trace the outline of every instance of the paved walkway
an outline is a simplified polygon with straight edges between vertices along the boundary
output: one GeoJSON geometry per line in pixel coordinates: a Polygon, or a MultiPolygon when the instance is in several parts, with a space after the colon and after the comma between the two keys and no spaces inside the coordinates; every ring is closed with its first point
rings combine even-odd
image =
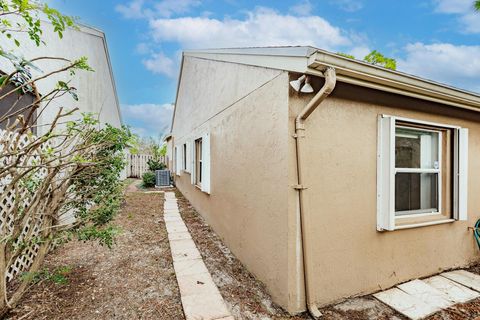
{"type": "Polygon", "coordinates": [[[409,318],[414,320],[423,318],[436,312],[449,307],[457,303],[465,303],[480,296],[480,276],[463,270],[457,270],[440,274],[440,275],[421,280],[416,279],[399,285],[394,288],[374,294],[376,298],[398,311],[409,318]]]}
{"type": "Polygon", "coordinates": [[[187,320],[234,320],[225,303],[220,293],[204,263],[200,254],[185,224],[180,215],[176,198],[174,192],[165,192],[164,213],[164,218],[168,235],[174,267],[181,297],[182,304],[185,316],[187,320]]]}

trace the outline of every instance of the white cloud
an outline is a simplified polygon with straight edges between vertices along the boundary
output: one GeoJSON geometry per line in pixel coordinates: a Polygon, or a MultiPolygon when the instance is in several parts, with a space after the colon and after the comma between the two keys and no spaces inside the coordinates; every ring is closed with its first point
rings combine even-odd
{"type": "Polygon", "coordinates": [[[305,0],[301,2],[291,7],[290,6],[290,11],[295,14],[301,16],[306,16],[311,15],[311,13],[313,9],[313,7],[310,1],[309,0],[305,0]]]}
{"type": "Polygon", "coordinates": [[[406,45],[406,59],[398,59],[398,69],[405,72],[473,91],[480,91],[480,83],[478,75],[480,74],[480,46],[455,45],[448,43],[429,44],[417,43],[406,45]]]}
{"type": "Polygon", "coordinates": [[[177,66],[173,59],[165,55],[161,52],[156,53],[152,53],[148,59],[144,59],[142,62],[147,69],[156,74],[162,74],[172,78],[176,77],[177,71],[177,66]]]}
{"type": "Polygon", "coordinates": [[[122,114],[127,124],[131,126],[133,132],[144,137],[150,136],[155,137],[161,136],[168,132],[170,128],[173,112],[173,104],[135,104],[133,105],[121,105],[122,114]]]}
{"type": "Polygon", "coordinates": [[[165,0],[161,1],[145,0],[132,0],[126,4],[120,4],[115,7],[116,11],[122,14],[124,18],[131,19],[153,18],[158,17],[170,17],[176,14],[182,14],[188,12],[191,8],[201,5],[201,0],[165,0]]]}
{"type": "Polygon", "coordinates": [[[436,13],[449,14],[454,14],[458,16],[458,20],[461,26],[461,31],[468,33],[480,33],[480,14],[474,11],[473,0],[433,0],[434,6],[434,10],[436,13]]]}
{"type": "Polygon", "coordinates": [[[115,7],[115,10],[123,15],[125,18],[130,19],[137,19],[144,18],[145,14],[143,6],[144,4],[144,0],[134,0],[132,1],[131,1],[127,4],[120,4],[115,7]]]}
{"type": "Polygon", "coordinates": [[[356,58],[356,59],[361,60],[372,51],[368,46],[367,46],[359,45],[361,46],[357,46],[347,52],[352,55],[356,58]]]}
{"type": "Polygon", "coordinates": [[[165,17],[169,17],[175,14],[182,14],[188,12],[192,8],[200,5],[202,1],[194,0],[166,0],[158,2],[154,5],[155,10],[160,16],[165,17]]]}
{"type": "Polygon", "coordinates": [[[301,17],[290,15],[283,15],[267,8],[258,8],[254,11],[248,12],[245,20],[225,18],[221,20],[204,17],[185,17],[170,19],[151,19],[150,24],[154,40],[158,42],[177,42],[184,48],[240,47],[286,45],[316,45],[328,50],[336,47],[350,45],[351,42],[341,29],[332,25],[324,19],[318,16],[301,17]]]}
{"type": "Polygon", "coordinates": [[[442,13],[453,14],[457,14],[464,13],[473,9],[473,0],[434,0],[435,10],[435,12],[442,13]]]}
{"type": "Polygon", "coordinates": [[[331,3],[333,3],[339,7],[341,9],[348,12],[354,12],[359,10],[363,8],[363,4],[362,1],[358,0],[335,0],[331,3]]]}

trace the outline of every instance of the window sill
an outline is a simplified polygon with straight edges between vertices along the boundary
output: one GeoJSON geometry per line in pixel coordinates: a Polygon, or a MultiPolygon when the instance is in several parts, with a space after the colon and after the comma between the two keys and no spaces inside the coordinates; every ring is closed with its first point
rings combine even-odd
{"type": "Polygon", "coordinates": [[[453,219],[444,218],[442,219],[420,222],[407,224],[397,225],[395,226],[395,230],[409,229],[412,228],[424,227],[429,226],[443,224],[455,222],[457,220],[453,219]]]}

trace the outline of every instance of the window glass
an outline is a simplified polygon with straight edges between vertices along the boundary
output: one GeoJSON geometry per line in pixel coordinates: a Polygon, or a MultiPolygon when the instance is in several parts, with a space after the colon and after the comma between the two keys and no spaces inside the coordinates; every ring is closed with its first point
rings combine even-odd
{"type": "Polygon", "coordinates": [[[397,173],[395,179],[395,210],[397,215],[417,213],[434,212],[438,212],[438,175],[437,173],[397,173]]]}
{"type": "Polygon", "coordinates": [[[426,131],[409,128],[399,127],[396,128],[395,151],[395,168],[418,168],[439,169],[438,146],[439,133],[434,131],[426,131]]]}
{"type": "Polygon", "coordinates": [[[440,132],[428,129],[422,129],[397,125],[395,131],[395,211],[397,216],[410,214],[429,213],[434,213],[439,212],[439,188],[440,161],[439,146],[440,132]]]}

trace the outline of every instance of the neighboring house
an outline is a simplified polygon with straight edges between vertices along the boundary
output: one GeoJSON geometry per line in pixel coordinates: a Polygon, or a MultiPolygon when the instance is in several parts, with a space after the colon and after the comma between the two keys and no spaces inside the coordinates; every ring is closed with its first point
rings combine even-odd
{"type": "MultiPolygon", "coordinates": [[[[74,101],[70,95],[65,95],[56,99],[54,103],[43,112],[38,119],[39,125],[50,123],[58,110],[58,106],[68,109],[78,106],[79,112],[91,112],[99,114],[99,119],[102,124],[109,123],[117,128],[122,122],[119,104],[105,36],[103,32],[93,28],[82,25],[79,26],[78,30],[70,28],[63,33],[63,39],[60,39],[49,22],[43,20],[42,24],[44,45],[36,46],[28,37],[27,33],[19,33],[15,36],[20,40],[21,46],[17,47],[13,43],[2,43],[3,49],[11,49],[15,55],[30,59],[40,57],[61,57],[73,61],[83,56],[87,56],[89,65],[93,68],[95,72],[77,71],[70,85],[76,88],[79,98],[78,102],[74,101]]],[[[53,90],[59,80],[64,81],[70,79],[68,72],[62,72],[37,82],[37,87],[40,94],[45,94],[53,90]]],[[[45,73],[52,72],[64,66],[67,62],[55,60],[43,60],[34,63],[45,73]]],[[[13,68],[10,62],[0,56],[0,70],[6,73],[12,72],[13,68]]],[[[6,110],[2,106],[9,103],[4,99],[0,106],[0,114],[6,110]]],[[[40,134],[48,128],[40,126],[38,130],[40,134]]],[[[25,101],[32,98],[31,94],[26,94],[25,101]]],[[[32,70],[33,76],[39,76],[38,72],[32,70]]]]}
{"type": "Polygon", "coordinates": [[[479,255],[471,230],[480,215],[480,160],[480,114],[480,96],[475,94],[310,47],[274,47],[191,51],[183,53],[182,64],[171,134],[176,185],[248,269],[265,284],[276,302],[293,314],[306,309],[306,295],[310,311],[316,313],[316,308],[350,296],[374,292],[414,278],[426,276],[451,268],[464,266],[478,259],[479,255]],[[308,74],[314,93],[296,92],[288,83],[308,74]]]}

